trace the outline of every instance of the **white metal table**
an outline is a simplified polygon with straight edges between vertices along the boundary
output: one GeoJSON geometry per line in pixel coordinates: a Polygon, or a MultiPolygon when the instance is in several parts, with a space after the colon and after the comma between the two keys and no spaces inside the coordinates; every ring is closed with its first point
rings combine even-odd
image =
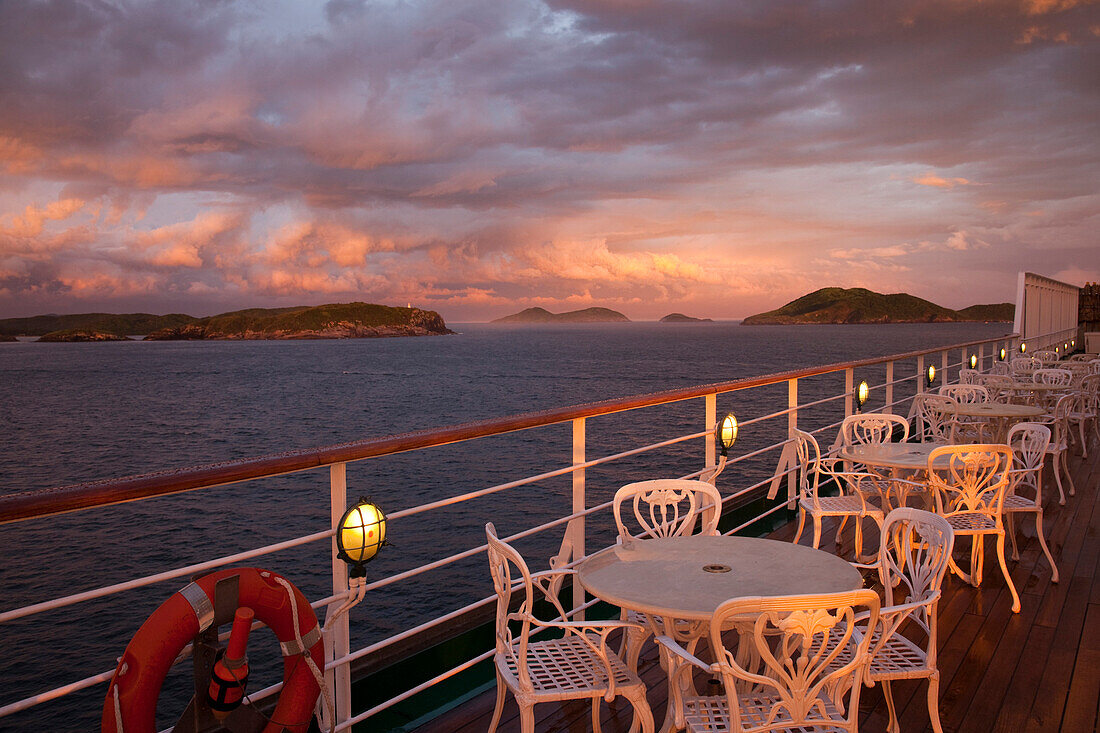
{"type": "MultiPolygon", "coordinates": [[[[849,562],[828,553],[792,543],[757,538],[695,535],[686,537],[637,540],[596,553],[577,566],[577,579],[590,594],[615,605],[644,613],[657,634],[665,634],[687,644],[692,650],[709,627],[709,621],[720,604],[733,597],[804,595],[858,590],[863,584],[862,576],[849,562]]],[[[669,677],[669,704],[662,732],[684,727],[679,702],[684,692],[672,683],[675,666],[662,649],[662,663],[669,677]]]]}
{"type": "Polygon", "coordinates": [[[957,415],[988,420],[993,426],[994,439],[992,442],[1001,443],[1005,441],[1008,431],[1012,424],[1041,416],[1046,413],[1042,407],[990,401],[982,403],[966,403],[960,404],[954,409],[957,415]]]}

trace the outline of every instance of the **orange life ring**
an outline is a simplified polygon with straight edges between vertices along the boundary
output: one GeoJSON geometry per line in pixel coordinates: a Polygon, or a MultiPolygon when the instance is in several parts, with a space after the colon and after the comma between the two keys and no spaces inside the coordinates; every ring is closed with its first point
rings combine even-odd
{"type": "Polygon", "coordinates": [[[274,579],[283,576],[258,568],[241,568],[217,571],[192,583],[171,596],[146,620],[128,645],[110,682],[101,719],[101,731],[116,733],[152,733],[155,729],[156,703],[169,668],[187,644],[213,622],[214,585],[223,578],[239,575],[239,606],[253,609],[256,619],[270,627],[279,639],[284,658],[283,688],[265,733],[304,733],[308,729],[320,690],[312,671],[302,658],[308,654],[320,670],[324,669],[324,649],[322,633],[313,610],[304,595],[287,580],[294,595],[301,646],[297,643],[288,591],[274,579]],[[126,731],[119,730],[116,723],[120,718],[126,731]]]}

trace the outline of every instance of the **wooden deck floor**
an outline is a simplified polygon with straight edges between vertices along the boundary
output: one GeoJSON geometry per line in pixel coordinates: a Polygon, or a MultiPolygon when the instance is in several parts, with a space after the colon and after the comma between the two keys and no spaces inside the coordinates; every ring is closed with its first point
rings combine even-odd
{"type": "MultiPolygon", "coordinates": [[[[1020,614],[1010,612],[1011,599],[990,545],[987,549],[986,574],[982,587],[976,589],[948,575],[939,609],[941,691],[940,708],[943,731],[1051,732],[1077,733],[1097,730],[1100,693],[1100,575],[1097,568],[1100,545],[1100,450],[1094,440],[1088,460],[1072,455],[1069,461],[1078,492],[1060,507],[1050,471],[1045,478],[1045,524],[1048,543],[1059,566],[1060,583],[1051,583],[1051,572],[1030,527],[1023,527],[1019,561],[1008,563],[1023,605],[1020,614]]],[[[496,695],[489,691],[419,729],[417,733],[486,731],[496,695]]],[[[895,682],[893,686],[902,732],[931,731],[926,708],[926,688],[923,682],[895,682]]],[[[591,725],[588,704],[546,704],[535,707],[538,731],[587,731],[591,725]]],[[[666,701],[664,678],[652,646],[647,645],[640,669],[658,725],[664,716],[666,701]]],[[[860,701],[860,731],[885,731],[888,720],[885,703],[877,687],[863,690],[860,701]]],[[[627,732],[630,722],[630,706],[619,698],[613,706],[603,705],[602,728],[611,733],[627,732]]],[[[500,732],[519,731],[518,708],[509,695],[500,732]]],[[[792,522],[772,534],[772,538],[790,541],[795,528],[792,522]]],[[[800,542],[810,544],[806,532],[800,542]]]]}

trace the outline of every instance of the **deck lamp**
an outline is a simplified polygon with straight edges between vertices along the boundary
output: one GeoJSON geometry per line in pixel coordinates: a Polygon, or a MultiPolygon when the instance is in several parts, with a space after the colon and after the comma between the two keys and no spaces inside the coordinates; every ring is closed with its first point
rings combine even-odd
{"type": "Polygon", "coordinates": [[[978,358],[976,354],[971,354],[969,358],[969,365],[971,369],[976,369],[978,362],[978,358]]]}
{"type": "Polygon", "coordinates": [[[1025,353],[1026,351],[1026,344],[1025,342],[1021,342],[1019,347],[1020,353],[1025,353]]]}
{"type": "Polygon", "coordinates": [[[855,404],[857,412],[862,412],[862,409],[869,396],[869,386],[866,380],[861,381],[856,389],[855,400],[855,404]]]}
{"type": "Polygon", "coordinates": [[[338,525],[336,535],[338,550],[337,557],[349,564],[349,578],[362,578],[366,576],[365,564],[374,558],[380,549],[386,542],[386,518],[383,512],[368,499],[361,497],[358,501],[345,512],[338,525]]]}
{"type": "Polygon", "coordinates": [[[935,366],[930,364],[928,367],[925,375],[926,387],[930,389],[935,381],[936,371],[935,366]]]}
{"type": "Polygon", "coordinates": [[[715,445],[720,454],[720,459],[713,473],[707,480],[713,484],[718,476],[724,469],[727,461],[729,449],[734,445],[738,436],[739,427],[736,416],[732,413],[728,413],[725,417],[716,423],[714,430],[715,445]]]}
{"type": "Polygon", "coordinates": [[[1006,348],[1002,347],[999,352],[999,360],[1003,362],[1004,360],[1005,362],[1007,357],[1007,353],[1006,348]]]}

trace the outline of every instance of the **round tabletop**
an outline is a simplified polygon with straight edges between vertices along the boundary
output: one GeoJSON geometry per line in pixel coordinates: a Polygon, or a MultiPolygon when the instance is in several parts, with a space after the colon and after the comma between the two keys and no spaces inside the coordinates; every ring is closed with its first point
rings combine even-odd
{"type": "Polygon", "coordinates": [[[1043,408],[1034,406],[996,402],[966,403],[960,404],[954,409],[959,416],[997,418],[1026,418],[1042,416],[1045,412],[1043,408]]]}
{"type": "Polygon", "coordinates": [[[1014,381],[1009,385],[1005,384],[1005,388],[1008,388],[1019,391],[1064,391],[1072,388],[1070,386],[1062,385],[1043,384],[1026,381],[1014,381]]]}
{"type": "MultiPolygon", "coordinates": [[[[883,443],[881,444],[857,444],[843,447],[838,454],[840,458],[867,465],[890,468],[918,470],[927,468],[929,455],[933,450],[943,445],[935,443],[883,443]]],[[[946,457],[941,457],[937,467],[942,463],[944,468],[948,467],[946,457]]]]}
{"type": "Polygon", "coordinates": [[[851,564],[837,556],[804,546],[781,541],[743,537],[694,535],[685,537],[636,540],[609,548],[589,557],[577,567],[577,579],[586,590],[601,599],[618,606],[671,618],[690,620],[708,620],[722,602],[737,597],[803,595],[849,591],[863,587],[862,576],[851,564]]]}

